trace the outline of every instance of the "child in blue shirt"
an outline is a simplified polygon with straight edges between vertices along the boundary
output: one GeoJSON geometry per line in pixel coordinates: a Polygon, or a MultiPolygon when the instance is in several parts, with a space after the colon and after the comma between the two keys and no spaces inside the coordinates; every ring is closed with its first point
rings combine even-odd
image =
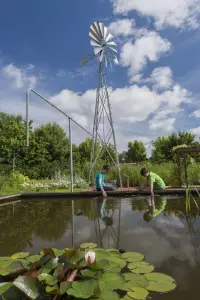
{"type": "Polygon", "coordinates": [[[105,180],[104,175],[108,173],[109,169],[110,168],[106,165],[102,167],[104,168],[97,174],[96,179],[96,189],[97,191],[101,191],[103,196],[104,196],[106,199],[107,195],[105,191],[105,182],[104,182],[105,180]]]}

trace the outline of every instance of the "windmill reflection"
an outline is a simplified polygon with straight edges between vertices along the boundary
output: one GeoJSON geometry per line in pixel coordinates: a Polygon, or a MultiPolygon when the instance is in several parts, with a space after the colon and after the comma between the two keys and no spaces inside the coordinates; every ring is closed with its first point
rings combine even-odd
{"type": "Polygon", "coordinates": [[[97,199],[95,208],[98,219],[94,220],[95,230],[97,239],[97,243],[99,247],[104,248],[115,248],[119,249],[120,237],[120,230],[121,208],[121,202],[119,199],[116,206],[115,204],[110,213],[108,208],[107,205],[110,201],[105,198],[101,199],[97,199]]]}

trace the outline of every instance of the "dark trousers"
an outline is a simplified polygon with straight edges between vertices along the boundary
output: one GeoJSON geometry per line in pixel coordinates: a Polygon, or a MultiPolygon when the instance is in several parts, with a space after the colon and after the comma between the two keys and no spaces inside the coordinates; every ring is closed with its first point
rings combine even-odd
{"type": "MultiPolygon", "coordinates": [[[[112,186],[114,187],[110,186],[105,186],[103,187],[104,191],[112,191],[116,190],[116,187],[112,186]]],[[[99,189],[98,187],[97,191],[101,191],[100,187],[99,189]]]]}

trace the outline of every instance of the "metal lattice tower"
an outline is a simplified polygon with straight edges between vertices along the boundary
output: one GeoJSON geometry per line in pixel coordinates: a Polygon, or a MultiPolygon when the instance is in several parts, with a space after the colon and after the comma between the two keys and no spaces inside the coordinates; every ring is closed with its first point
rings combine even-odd
{"type": "Polygon", "coordinates": [[[118,60],[116,56],[117,51],[115,48],[116,44],[113,40],[113,36],[109,32],[108,28],[103,25],[103,23],[95,22],[91,25],[89,35],[91,39],[91,44],[94,48],[94,55],[88,58],[84,58],[79,64],[82,65],[94,58],[98,57],[99,64],[98,77],[98,82],[97,89],[95,110],[93,127],[92,150],[91,154],[89,180],[90,182],[92,170],[94,175],[93,179],[95,179],[96,173],[96,164],[99,158],[100,158],[106,153],[108,154],[111,160],[118,170],[120,185],[122,188],[122,182],[121,178],[119,160],[118,156],[116,140],[114,128],[110,101],[106,79],[106,74],[105,70],[108,65],[112,67],[112,63],[118,64],[118,60]],[[114,154],[109,150],[109,145],[112,145],[114,149],[114,154]]]}

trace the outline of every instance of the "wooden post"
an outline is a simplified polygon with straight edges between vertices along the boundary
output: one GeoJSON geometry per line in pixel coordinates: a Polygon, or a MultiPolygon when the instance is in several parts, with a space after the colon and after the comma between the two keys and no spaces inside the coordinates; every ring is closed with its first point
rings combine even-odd
{"type": "Polygon", "coordinates": [[[181,188],[182,186],[182,180],[181,167],[180,158],[180,154],[181,153],[177,152],[178,158],[178,170],[179,182],[181,188]]]}

